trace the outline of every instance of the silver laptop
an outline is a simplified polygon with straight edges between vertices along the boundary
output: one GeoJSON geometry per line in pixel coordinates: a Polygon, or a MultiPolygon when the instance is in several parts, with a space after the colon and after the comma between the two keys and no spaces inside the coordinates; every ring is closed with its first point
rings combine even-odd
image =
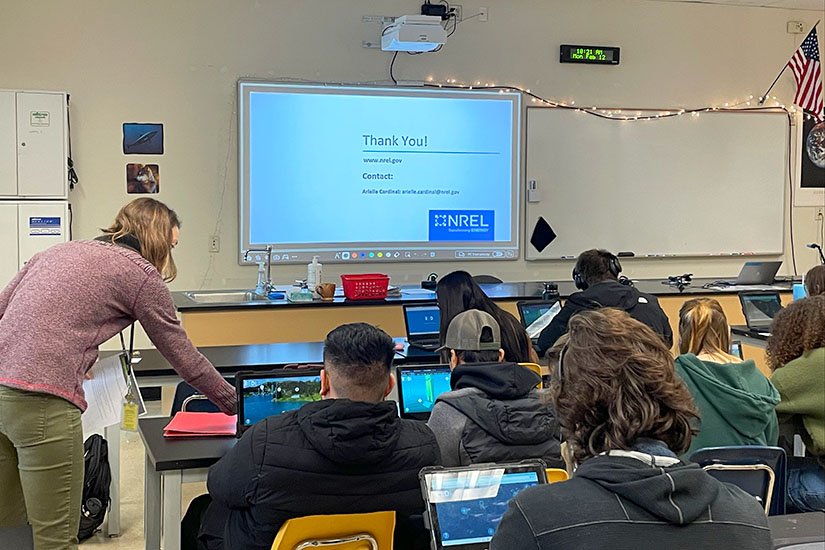
{"type": "Polygon", "coordinates": [[[733,283],[735,285],[769,285],[773,283],[775,276],[781,265],[782,261],[771,261],[761,262],[755,261],[753,262],[746,262],[743,266],[737,278],[733,283]]]}

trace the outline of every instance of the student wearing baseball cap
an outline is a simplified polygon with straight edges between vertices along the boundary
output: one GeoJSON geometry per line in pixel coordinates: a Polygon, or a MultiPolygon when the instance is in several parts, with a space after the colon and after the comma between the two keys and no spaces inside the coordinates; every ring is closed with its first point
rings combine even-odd
{"type": "Polygon", "coordinates": [[[503,362],[504,352],[501,348],[501,332],[498,324],[490,314],[479,310],[468,310],[455,316],[447,328],[443,350],[448,352],[451,375],[451,390],[438,397],[428,422],[438,441],[444,467],[487,462],[507,462],[530,458],[543,458],[549,467],[563,467],[560,451],[559,428],[552,411],[536,388],[540,381],[539,375],[518,363],[503,362]]]}

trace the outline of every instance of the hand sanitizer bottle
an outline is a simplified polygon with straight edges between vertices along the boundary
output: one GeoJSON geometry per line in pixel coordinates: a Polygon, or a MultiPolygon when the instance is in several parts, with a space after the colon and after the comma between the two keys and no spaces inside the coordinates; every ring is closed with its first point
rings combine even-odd
{"type": "Polygon", "coordinates": [[[313,258],[312,262],[307,265],[307,286],[314,298],[321,298],[315,291],[316,286],[322,284],[322,264],[318,262],[319,256],[315,255],[313,258]]]}

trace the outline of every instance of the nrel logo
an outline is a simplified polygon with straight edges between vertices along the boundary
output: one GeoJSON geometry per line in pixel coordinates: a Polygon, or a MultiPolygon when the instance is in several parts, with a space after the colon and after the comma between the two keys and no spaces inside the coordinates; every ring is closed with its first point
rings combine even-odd
{"type": "Polygon", "coordinates": [[[429,210],[429,241],[494,241],[494,210],[429,210]]]}

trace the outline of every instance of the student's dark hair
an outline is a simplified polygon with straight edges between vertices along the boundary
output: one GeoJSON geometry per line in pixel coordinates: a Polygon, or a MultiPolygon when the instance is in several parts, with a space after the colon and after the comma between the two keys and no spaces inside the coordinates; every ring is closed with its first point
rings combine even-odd
{"type": "Polygon", "coordinates": [[[825,294],[825,265],[817,265],[808,271],[805,276],[805,287],[808,296],[813,296],[825,294]]]}
{"type": "Polygon", "coordinates": [[[353,323],[342,325],[329,332],[325,338],[323,356],[324,366],[338,394],[342,397],[357,401],[379,401],[383,399],[395,351],[393,339],[384,331],[366,323],[353,323]]]}
{"type": "MultiPolygon", "coordinates": [[[[501,346],[505,353],[505,362],[530,362],[530,340],[520,322],[511,314],[505,311],[493,302],[473,279],[471,275],[464,271],[455,271],[441,278],[438,283],[436,291],[440,314],[440,344],[444,346],[447,327],[455,316],[470,309],[478,309],[491,315],[499,325],[501,334],[501,346]]],[[[446,356],[442,356],[442,360],[446,362],[446,356]]]]}
{"type": "Polygon", "coordinates": [[[613,254],[606,250],[600,249],[591,249],[581,253],[577,260],[574,270],[578,272],[589,287],[605,280],[617,280],[618,276],[611,272],[609,265],[611,258],[615,258],[613,254]]]}
{"type": "Polygon", "coordinates": [[[699,417],[691,395],[676,373],[672,356],[667,346],[652,329],[617,308],[603,308],[578,313],[570,319],[567,340],[557,342],[556,347],[563,346],[551,387],[551,396],[563,433],[578,463],[609,450],[631,450],[638,439],[649,438],[663,441],[676,455],[687,452],[695,430],[690,421],[699,417]]]}
{"type": "Polygon", "coordinates": [[[456,356],[460,359],[461,363],[487,363],[498,362],[499,356],[499,350],[485,350],[481,351],[469,350],[455,350],[456,356]]]}
{"type": "Polygon", "coordinates": [[[825,295],[818,295],[796,300],[780,311],[773,320],[771,327],[771,335],[767,342],[766,353],[769,368],[773,371],[784,366],[789,362],[801,356],[811,350],[825,347],[825,295]]]}

